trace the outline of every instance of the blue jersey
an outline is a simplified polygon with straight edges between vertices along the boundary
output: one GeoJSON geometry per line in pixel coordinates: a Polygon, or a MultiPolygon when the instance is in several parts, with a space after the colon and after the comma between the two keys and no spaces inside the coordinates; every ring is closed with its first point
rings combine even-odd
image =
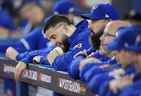
{"type": "Polygon", "coordinates": [[[90,29],[88,27],[88,22],[85,20],[81,21],[76,27],[77,29],[76,30],[68,40],[70,45],[70,49],[71,49],[75,46],[79,44],[81,44],[83,50],[84,49],[89,49],[91,45],[90,44],[89,39],[90,33],[90,29]]]}
{"type": "Polygon", "coordinates": [[[133,81],[133,84],[130,85],[125,87],[122,91],[119,96],[141,96],[141,74],[136,74],[133,81]]]}
{"type": "MultiPolygon", "coordinates": [[[[78,69],[80,63],[76,62],[77,61],[81,62],[80,61],[78,57],[78,61],[76,57],[75,60],[71,63],[69,68],[68,71],[71,77],[75,78],[75,79],[79,78],[79,75],[80,73],[80,79],[83,80],[83,77],[84,73],[88,71],[94,74],[102,73],[108,71],[113,70],[111,69],[120,67],[119,63],[118,65],[116,59],[113,57],[111,58],[103,54],[101,53],[103,52],[98,51],[94,52],[91,52],[91,56],[98,59],[98,61],[99,59],[101,63],[94,63],[96,62],[88,64],[85,66],[84,67],[81,71],[79,74],[79,69],[79,67],[78,69]],[[107,68],[103,67],[105,66],[109,66],[107,68]],[[77,76],[76,74],[77,72],[77,76]]],[[[84,59],[83,55],[79,55],[79,57],[83,57],[84,59]]],[[[90,73],[89,75],[91,75],[90,73]]]]}
{"type": "MultiPolygon", "coordinates": [[[[15,43],[9,44],[10,43],[5,43],[1,45],[0,43],[0,47],[1,47],[0,51],[5,53],[5,50],[10,46],[14,47],[17,51],[21,53],[22,52],[34,50],[45,48],[47,47],[47,44],[48,40],[46,40],[43,36],[41,30],[42,32],[42,28],[38,27],[39,28],[35,28],[30,34],[29,32],[29,35],[21,39],[15,43]]],[[[11,90],[13,94],[15,91],[15,86],[14,88],[15,84],[14,86],[15,83],[13,83],[14,81],[10,79],[11,80],[7,79],[6,78],[4,85],[5,83],[5,91],[10,90],[11,90]]],[[[24,92],[28,94],[27,89],[28,91],[28,85],[23,83],[19,83],[22,85],[21,88],[22,91],[21,92],[22,95],[20,96],[24,95],[28,96],[27,95],[22,93],[24,92]]],[[[26,52],[26,53],[21,54],[27,56],[24,60],[22,58],[22,60],[27,62],[32,60],[31,59],[32,56],[30,58],[30,55],[31,53],[26,52]],[[28,53],[29,55],[27,55],[28,53]]],[[[32,54],[34,57],[34,55],[38,55],[38,52],[34,51],[36,52],[32,52],[35,54],[32,54]]],[[[31,61],[30,63],[32,63],[31,61]]]]}
{"type": "Polygon", "coordinates": [[[136,73],[135,67],[133,65],[129,65],[125,70],[124,68],[125,72],[123,75],[119,76],[117,76],[113,74],[114,75],[109,74],[109,73],[101,76],[100,78],[102,78],[102,76],[105,76],[105,78],[102,82],[104,83],[101,83],[101,87],[99,91],[100,95],[103,96],[119,96],[120,91],[116,93],[113,93],[109,88],[109,84],[110,80],[115,79],[121,78],[122,76],[131,75],[136,73]],[[107,76],[106,77],[106,75],[107,75],[107,76]],[[103,87],[103,88],[102,89],[102,87],[103,87]]]}
{"type": "MultiPolygon", "coordinates": [[[[90,48],[89,37],[89,32],[90,32],[88,28],[88,22],[84,20],[85,21],[80,22],[77,26],[77,28],[73,35],[69,38],[68,37],[68,41],[70,45],[69,50],[63,55],[56,57],[55,61],[53,62],[52,67],[56,69],[57,70],[63,71],[67,71],[68,69],[68,64],[70,64],[72,62],[73,58],[74,55],[81,50],[90,48]]],[[[48,62],[47,59],[46,61],[48,62]]]]}
{"type": "MultiPolygon", "coordinates": [[[[90,64],[86,65],[82,71],[81,73],[80,71],[80,76],[81,78],[88,86],[93,92],[99,94],[97,93],[104,92],[102,91],[107,89],[105,88],[107,87],[103,88],[104,83],[107,81],[107,82],[113,79],[121,78],[120,77],[120,76],[113,73],[113,71],[121,68],[121,66],[113,66],[109,68],[109,67],[104,68],[100,68],[97,66],[95,65],[97,64],[90,64]]],[[[129,66],[125,71],[125,74],[123,75],[130,74],[131,74],[135,72],[135,68],[133,66],[129,66]]],[[[102,96],[106,96],[104,95],[99,95],[102,96]]],[[[107,91],[103,91],[105,92],[107,92],[107,91]]]]}
{"type": "Polygon", "coordinates": [[[101,61],[104,62],[106,62],[110,64],[117,64],[117,62],[115,58],[116,57],[108,57],[107,55],[100,51],[95,51],[97,52],[92,52],[90,55],[95,58],[96,58],[101,61]]]}
{"type": "Polygon", "coordinates": [[[0,49],[1,52],[5,52],[8,47],[10,46],[14,47],[17,51],[21,53],[27,51],[35,50],[45,48],[47,47],[47,44],[48,40],[44,38],[42,32],[41,33],[42,29],[43,28],[37,27],[39,28],[35,28],[30,34],[25,37],[21,39],[15,43],[15,39],[13,42],[13,43],[10,44],[6,42],[1,44],[0,45],[1,48],[0,49]]]}
{"type": "Polygon", "coordinates": [[[65,55],[59,56],[55,59],[55,60],[53,64],[53,66],[56,70],[67,71],[68,69],[69,64],[71,63],[74,58],[73,57],[74,55],[80,51],[85,49],[89,49],[90,47],[89,37],[90,35],[90,30],[89,30],[87,21],[83,20],[85,21],[80,22],[78,26],[77,24],[77,28],[73,35],[68,39],[70,46],[69,51],[64,54],[65,55]]]}
{"type": "Polygon", "coordinates": [[[121,68],[121,65],[119,64],[115,65],[111,65],[106,63],[101,62],[103,63],[92,63],[88,64],[85,66],[84,67],[81,71],[80,74],[81,81],[82,80],[86,82],[92,78],[93,76],[105,73],[112,71],[115,69],[121,68]],[[89,67],[90,66],[92,67],[89,67]]]}
{"type": "MultiPolygon", "coordinates": [[[[25,52],[20,54],[15,58],[19,61],[22,61],[26,63],[33,63],[33,59],[35,56],[39,56],[39,55],[43,56],[47,56],[45,55],[47,54],[55,47],[53,46],[49,46],[49,47],[39,50],[32,51],[30,52],[25,52]]],[[[43,61],[40,63],[43,64],[43,61]]],[[[41,57],[42,61],[44,58],[42,59],[41,57]]]]}
{"type": "Polygon", "coordinates": [[[38,27],[39,28],[35,28],[28,36],[23,38],[23,39],[20,40],[21,44],[25,47],[21,49],[19,47],[18,49],[18,45],[16,46],[17,48],[16,49],[21,51],[22,50],[31,50],[29,51],[34,50],[36,50],[44,48],[48,47],[47,46],[47,44],[48,40],[44,38],[43,34],[42,33],[42,28],[38,27]]]}
{"type": "Polygon", "coordinates": [[[16,25],[13,19],[8,13],[6,10],[4,10],[0,9],[0,27],[3,27],[7,29],[11,32],[15,31],[16,29],[16,25]]]}

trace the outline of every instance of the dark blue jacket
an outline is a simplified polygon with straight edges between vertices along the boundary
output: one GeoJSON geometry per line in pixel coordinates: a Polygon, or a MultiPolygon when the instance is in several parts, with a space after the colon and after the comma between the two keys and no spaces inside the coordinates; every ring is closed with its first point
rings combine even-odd
{"type": "Polygon", "coordinates": [[[0,52],[3,52],[4,53],[9,46],[10,46],[14,47],[17,51],[21,53],[27,51],[36,50],[44,48],[48,47],[47,46],[47,44],[48,40],[43,37],[42,32],[42,28],[38,27],[38,28],[33,29],[33,31],[31,32],[25,37],[21,39],[16,42],[15,41],[14,39],[13,43],[10,44],[6,42],[5,43],[1,43],[0,45],[1,49],[0,47],[0,52]]]}

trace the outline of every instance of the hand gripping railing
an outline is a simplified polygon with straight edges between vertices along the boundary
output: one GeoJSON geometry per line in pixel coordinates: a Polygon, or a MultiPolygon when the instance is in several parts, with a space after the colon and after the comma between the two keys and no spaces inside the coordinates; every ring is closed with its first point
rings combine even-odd
{"type": "MultiPolygon", "coordinates": [[[[91,92],[87,90],[85,86],[81,81],[77,81],[70,78],[67,74],[68,73],[60,72],[56,71],[50,68],[44,67],[34,64],[29,64],[28,69],[23,73],[21,78],[20,81],[28,83],[30,85],[38,86],[46,88],[54,91],[65,95],[68,96],[94,96],[91,92]]],[[[17,62],[10,60],[9,60],[5,58],[0,58],[0,78],[5,78],[3,77],[14,79],[15,65],[16,67],[17,62]]]]}

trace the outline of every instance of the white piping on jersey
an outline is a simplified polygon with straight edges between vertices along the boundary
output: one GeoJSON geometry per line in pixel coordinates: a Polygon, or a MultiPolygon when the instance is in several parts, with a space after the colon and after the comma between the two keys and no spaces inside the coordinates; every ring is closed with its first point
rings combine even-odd
{"type": "Polygon", "coordinates": [[[28,51],[30,48],[29,44],[28,43],[25,39],[20,39],[21,42],[28,51]]]}
{"type": "Polygon", "coordinates": [[[30,32],[32,28],[32,24],[30,23],[28,23],[23,30],[23,33],[24,35],[29,33],[30,32]]]}

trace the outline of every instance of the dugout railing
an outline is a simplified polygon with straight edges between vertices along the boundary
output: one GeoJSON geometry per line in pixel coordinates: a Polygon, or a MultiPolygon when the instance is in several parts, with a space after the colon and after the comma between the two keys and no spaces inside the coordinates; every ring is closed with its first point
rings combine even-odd
{"type": "MultiPolygon", "coordinates": [[[[20,81],[25,82],[32,86],[32,85],[37,86],[38,86],[49,89],[54,91],[65,95],[66,96],[93,96],[93,95],[85,86],[81,81],[77,81],[70,78],[67,73],[56,71],[50,68],[45,67],[35,64],[29,64],[28,69],[23,73],[21,78],[20,81]]],[[[17,62],[4,58],[0,58],[0,78],[4,78],[4,77],[12,79],[14,79],[15,65],[16,67],[17,62]]]]}

